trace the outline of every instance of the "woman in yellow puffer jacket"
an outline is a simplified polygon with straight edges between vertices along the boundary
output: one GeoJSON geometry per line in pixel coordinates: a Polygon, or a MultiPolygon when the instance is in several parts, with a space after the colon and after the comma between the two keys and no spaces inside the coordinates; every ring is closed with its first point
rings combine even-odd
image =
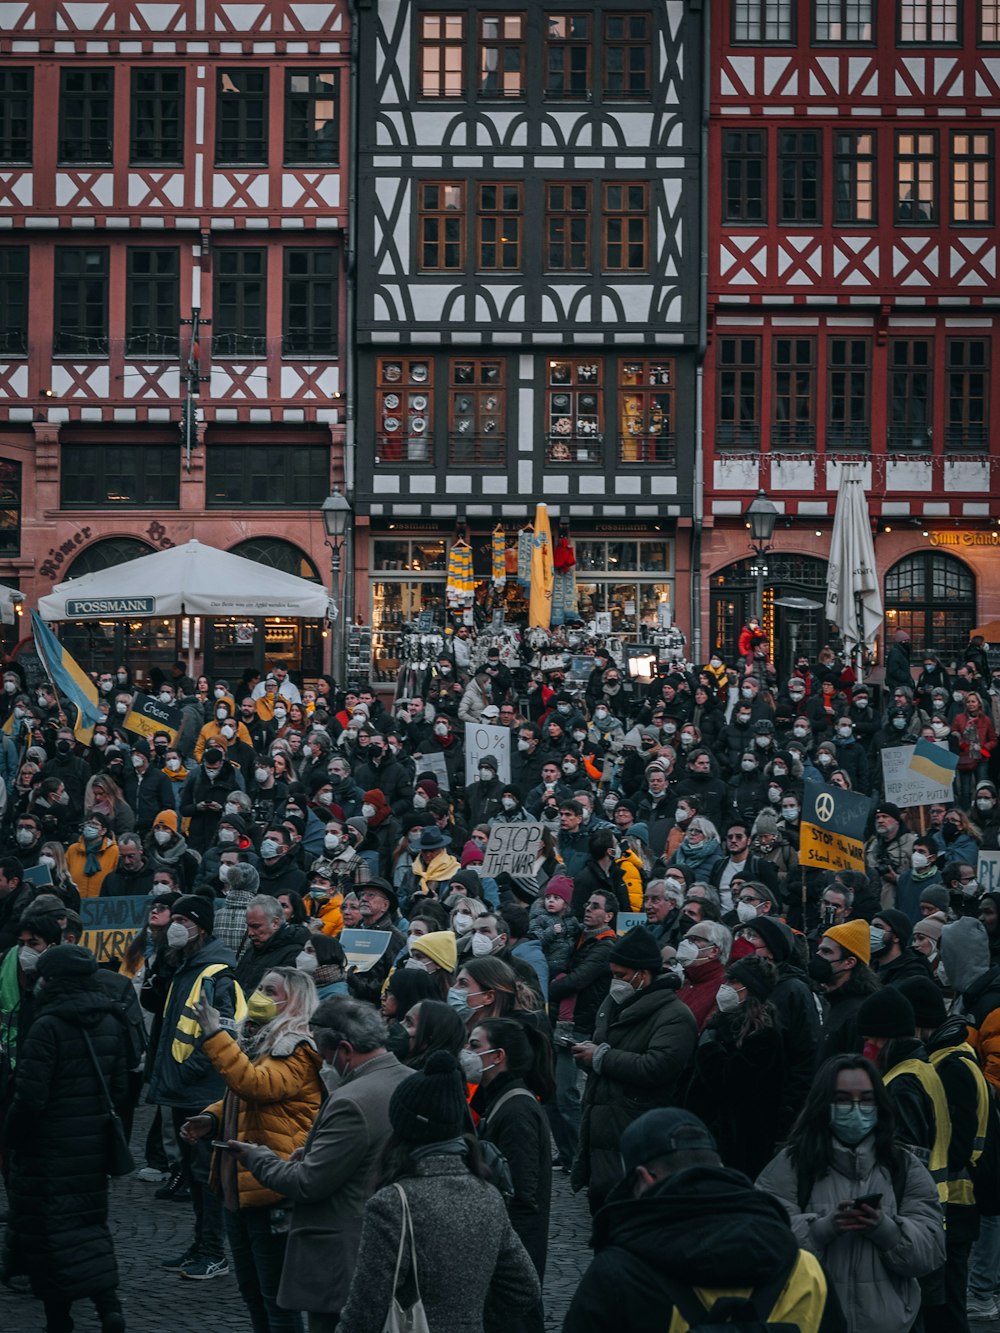
{"type": "MultiPolygon", "coordinates": [[[[303,1145],[324,1097],[320,1058],[309,1031],[309,1019],[318,1002],[314,984],[307,974],[291,968],[277,968],[264,975],[258,990],[248,997],[247,1017],[238,1029],[238,1040],[222,1029],[219,1013],[202,997],[194,1008],[205,1034],[202,1049],[228,1086],[224,1098],[184,1124],[184,1138],[238,1139],[268,1146],[284,1158],[303,1145]]],[[[300,1315],[278,1308],[277,1295],[287,1236],[281,1196],[265,1188],[228,1152],[214,1152],[210,1183],[223,1200],[225,1224],[240,1290],[249,1311],[254,1333],[301,1333],[300,1315]]]]}

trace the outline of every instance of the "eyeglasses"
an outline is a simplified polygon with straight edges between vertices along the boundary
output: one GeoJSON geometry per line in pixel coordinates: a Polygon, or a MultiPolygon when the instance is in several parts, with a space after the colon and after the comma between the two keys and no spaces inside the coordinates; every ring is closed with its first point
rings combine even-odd
{"type": "Polygon", "coordinates": [[[835,1092],[830,1103],[835,1106],[845,1106],[870,1108],[876,1105],[876,1098],[874,1092],[862,1093],[855,1097],[845,1092],[835,1092]]]}

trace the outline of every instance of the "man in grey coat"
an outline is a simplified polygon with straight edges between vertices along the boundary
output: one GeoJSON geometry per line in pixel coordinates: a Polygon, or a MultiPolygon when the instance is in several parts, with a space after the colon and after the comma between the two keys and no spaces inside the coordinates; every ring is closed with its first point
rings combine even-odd
{"type": "Polygon", "coordinates": [[[376,1186],[375,1170],[391,1131],[388,1110],[393,1090],[413,1073],[385,1049],[386,1027],[381,1015],[369,1005],[340,995],[321,1002],[310,1023],[319,1053],[340,1080],[320,1110],[305,1144],[286,1161],[266,1147],[243,1143],[234,1145],[234,1152],[261,1184],[284,1195],[293,1206],[278,1299],[281,1308],[307,1311],[309,1333],[333,1333],[348,1294],[355,1265],[365,1204],[376,1186]]]}

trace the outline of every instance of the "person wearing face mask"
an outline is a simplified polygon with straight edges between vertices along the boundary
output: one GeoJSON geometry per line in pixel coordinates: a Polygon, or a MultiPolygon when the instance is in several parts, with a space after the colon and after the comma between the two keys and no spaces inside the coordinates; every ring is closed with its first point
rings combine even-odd
{"type": "Polygon", "coordinates": [[[239,852],[226,853],[226,858],[220,865],[220,872],[224,870],[224,875],[220,876],[221,898],[215,902],[214,919],[212,933],[214,938],[231,949],[237,960],[241,959],[250,946],[247,924],[247,910],[251,901],[259,892],[260,879],[258,870],[254,865],[237,859],[239,852]]]}
{"type": "Polygon", "coordinates": [[[943,884],[938,867],[938,848],[932,834],[915,837],[909,868],[900,874],[896,888],[896,908],[905,914],[912,925],[921,919],[920,902],[921,895],[926,888],[943,884]]]}
{"type": "MultiPolygon", "coordinates": [[[[171,920],[165,937],[173,969],[155,1050],[149,1062],[150,1082],[148,1100],[169,1112],[179,1136],[182,1126],[224,1095],[225,1084],[202,1048],[205,1032],[194,1008],[203,992],[218,1015],[218,1027],[233,1034],[246,1015],[246,1000],[234,977],[235,957],[230,949],[212,937],[214,910],[210,899],[191,894],[179,896],[171,905],[171,920]]],[[[184,1256],[184,1269],[206,1279],[228,1273],[225,1256],[221,1199],[208,1188],[210,1149],[204,1139],[193,1142],[180,1138],[181,1178],[190,1191],[194,1215],[194,1236],[184,1256]]]]}
{"type": "Polygon", "coordinates": [[[118,844],[110,828],[110,822],[107,817],[96,811],[88,815],[82,825],[79,839],[66,848],[67,867],[71,877],[77,886],[82,898],[99,896],[104,882],[117,865],[119,856],[118,844]]]}
{"type": "Polygon", "coordinates": [[[925,956],[911,947],[911,922],[904,912],[896,909],[883,908],[873,918],[870,926],[871,966],[882,986],[897,985],[901,980],[915,976],[930,978],[932,974],[930,966],[925,956]]]}
{"type": "Polygon", "coordinates": [[[236,738],[253,751],[253,740],[248,730],[237,716],[234,701],[227,692],[214,699],[212,707],[212,717],[201,729],[194,748],[194,758],[200,762],[207,747],[217,741],[219,737],[227,732],[232,733],[226,735],[227,742],[236,738]]]}
{"type": "Polygon", "coordinates": [[[189,821],[187,837],[190,845],[196,852],[205,853],[214,841],[219,822],[229,795],[239,788],[240,781],[237,770],[227,760],[224,750],[215,745],[204,750],[200,770],[194,772],[182,789],[180,796],[180,815],[189,821]]]}
{"type": "Polygon", "coordinates": [[[481,755],[476,771],[476,780],[467,786],[465,790],[466,812],[471,823],[488,822],[505,809],[502,803],[504,787],[497,775],[497,759],[492,755],[481,755]]]}
{"type": "Polygon", "coordinates": [[[157,812],[165,807],[174,808],[178,790],[175,784],[171,783],[161,770],[151,764],[151,750],[147,739],[139,737],[134,743],[130,760],[126,762],[124,775],[119,783],[123,796],[135,815],[135,829],[143,837],[149,832],[157,812]]]}
{"type": "Polygon", "coordinates": [[[984,850],[997,850],[1000,846],[1000,803],[998,803],[998,789],[994,782],[988,780],[976,783],[970,817],[982,834],[982,846],[984,850]]]}
{"type": "Polygon", "coordinates": [[[687,758],[685,775],[675,788],[678,799],[691,795],[696,796],[700,814],[717,827],[724,821],[727,797],[726,786],[716,773],[712,756],[708,750],[700,747],[691,751],[687,758]]]}
{"type": "Polygon", "coordinates": [[[840,1056],[821,1067],[807,1103],[785,1147],[757,1178],[757,1187],[773,1195],[787,1208],[795,1234],[809,1234],[809,1248],[821,1261],[854,1333],[882,1333],[889,1328],[904,1333],[912,1327],[922,1303],[918,1281],[940,1267],[945,1261],[945,1236],[937,1189],[926,1167],[894,1138],[895,1117],[890,1097],[874,1064],[860,1056],[840,1056]],[[858,1201],[876,1195],[872,1202],[858,1201]]]}
{"type": "Polygon", "coordinates": [[[864,849],[865,864],[869,875],[875,875],[880,883],[881,903],[888,907],[895,905],[896,886],[901,873],[910,867],[915,837],[906,830],[901,811],[891,802],[884,801],[876,806],[874,820],[875,828],[874,835],[866,841],[864,849]]]}
{"type": "Polygon", "coordinates": [[[576,1044],[571,1051],[576,1062],[589,1072],[583,1103],[579,1150],[572,1166],[571,1181],[574,1192],[587,1187],[590,1210],[595,1214],[623,1176],[619,1146],[623,1131],[646,1110],[671,1104],[696,1046],[697,1030],[693,1012],[679,1000],[676,978],[662,975],[662,958],[655,940],[645,926],[636,926],[615,942],[610,953],[611,987],[597,1014],[593,1040],[576,1044]]]}
{"type": "Polygon", "coordinates": [[[353,779],[364,791],[375,789],[381,791],[393,814],[398,818],[409,812],[413,807],[414,788],[405,766],[396,759],[388,749],[385,739],[377,733],[372,735],[365,758],[354,766],[353,779]]]}
{"type": "Polygon", "coordinates": [[[60,727],[56,734],[55,756],[43,764],[41,771],[43,778],[55,778],[62,782],[69,796],[68,815],[72,820],[79,820],[83,813],[86,787],[92,773],[86,761],[75,753],[75,738],[72,728],[60,727]]]}
{"type": "Polygon", "coordinates": [[[184,892],[192,892],[199,869],[200,859],[190,847],[180,829],[180,822],[174,808],[166,808],[156,812],[151,829],[144,841],[145,855],[152,870],[167,869],[173,872],[184,892]]]}
{"type": "Polygon", "coordinates": [[[870,968],[871,956],[870,927],[864,919],[856,919],[828,928],[822,935],[809,965],[809,977],[818,985],[829,1006],[825,1021],[819,1062],[836,1055],[861,1052],[863,1042],[857,1024],[857,1013],[865,998],[879,989],[879,984],[870,968]]]}
{"type": "Polygon", "coordinates": [[[463,743],[453,728],[452,720],[444,713],[438,712],[435,717],[432,727],[432,734],[422,745],[420,754],[414,754],[417,764],[417,772],[421,771],[420,757],[425,754],[443,754],[451,790],[458,790],[464,782],[465,757],[463,743]]]}

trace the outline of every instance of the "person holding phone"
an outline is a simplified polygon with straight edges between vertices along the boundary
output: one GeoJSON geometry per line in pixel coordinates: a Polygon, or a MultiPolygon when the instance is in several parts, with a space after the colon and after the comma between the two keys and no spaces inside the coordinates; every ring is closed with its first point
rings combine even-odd
{"type": "Polygon", "coordinates": [[[292,968],[277,968],[265,974],[258,989],[248,997],[247,1014],[235,1037],[223,1029],[220,1015],[203,993],[193,1008],[205,1034],[202,1049],[227,1086],[224,1097],[184,1123],[180,1134],[187,1143],[208,1139],[215,1150],[209,1184],[222,1199],[225,1228],[241,1293],[250,1314],[253,1333],[302,1333],[301,1314],[278,1308],[277,1295],[285,1254],[288,1226],[284,1196],[261,1185],[230,1148],[230,1141],[240,1140],[266,1146],[285,1158],[304,1145],[322,1100],[321,1059],[309,1030],[309,1020],[318,1003],[315,987],[309,975],[292,968]]]}
{"type": "Polygon", "coordinates": [[[841,1055],[828,1060],[819,1070],[803,1110],[792,1129],[787,1144],[757,1178],[757,1187],[775,1196],[787,1209],[798,1244],[820,1258],[843,1307],[850,1333],[907,1333],[920,1313],[920,1279],[941,1266],[946,1258],[943,1218],[932,1176],[915,1156],[896,1142],[893,1108],[877,1068],[863,1056],[841,1055]]]}

